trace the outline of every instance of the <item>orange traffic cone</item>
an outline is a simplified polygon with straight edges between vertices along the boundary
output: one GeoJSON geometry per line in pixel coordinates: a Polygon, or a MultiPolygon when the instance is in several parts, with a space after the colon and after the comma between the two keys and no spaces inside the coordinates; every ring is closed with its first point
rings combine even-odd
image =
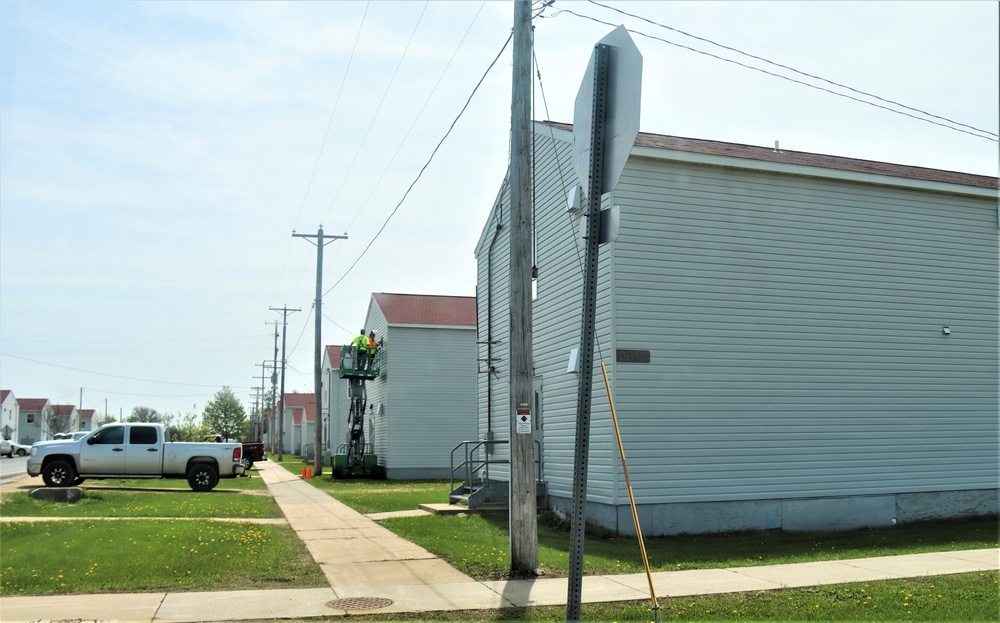
{"type": "Polygon", "coordinates": [[[311,467],[307,467],[306,470],[306,477],[307,479],[311,479],[312,477],[312,472],[311,467]]]}
{"type": "Polygon", "coordinates": [[[303,466],[301,476],[302,478],[306,478],[306,468],[307,467],[303,466]]]}

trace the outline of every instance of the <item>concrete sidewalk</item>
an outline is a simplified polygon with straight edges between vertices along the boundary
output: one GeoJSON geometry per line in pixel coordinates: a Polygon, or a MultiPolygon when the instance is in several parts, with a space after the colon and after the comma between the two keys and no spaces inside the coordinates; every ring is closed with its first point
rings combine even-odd
{"type": "MultiPolygon", "coordinates": [[[[256,464],[292,528],[296,530],[328,579],[330,588],[224,592],[119,594],[0,598],[0,619],[5,623],[64,619],[112,621],[218,621],[343,616],[348,614],[420,612],[566,604],[567,582],[565,578],[477,582],[422,548],[397,536],[271,462],[256,464]]],[[[658,598],[764,590],[1000,569],[1000,549],[988,549],[837,561],[721,569],[659,572],[652,575],[658,598]]],[[[644,600],[650,597],[645,574],[584,577],[583,600],[587,603],[644,600]]]]}

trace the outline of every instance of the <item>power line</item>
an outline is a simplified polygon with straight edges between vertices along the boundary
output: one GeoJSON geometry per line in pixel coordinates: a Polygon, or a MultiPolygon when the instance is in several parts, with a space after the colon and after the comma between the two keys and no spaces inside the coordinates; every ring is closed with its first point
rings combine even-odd
{"type": "Polygon", "coordinates": [[[468,37],[468,35],[485,5],[485,0],[470,23],[461,40],[436,81],[420,110],[415,117],[407,132],[402,139],[393,155],[389,160],[381,175],[374,185],[370,193],[347,226],[348,231],[353,226],[361,212],[365,209],[402,149],[429,103],[436,92],[449,68],[468,37]]]}
{"type": "Polygon", "coordinates": [[[376,109],[355,154],[347,171],[344,175],[340,184],[324,215],[322,221],[326,220],[347,180],[351,178],[351,174],[384,103],[395,80],[399,70],[408,52],[409,48],[418,29],[429,2],[429,0],[424,5],[401,55],[388,84],[376,109]]]}
{"type": "Polygon", "coordinates": [[[366,3],[364,12],[357,32],[355,38],[345,71],[342,79],[321,146],[304,196],[293,229],[297,227],[303,211],[318,169],[319,164],[329,136],[333,121],[339,108],[339,103],[344,90],[345,83],[350,71],[364,25],[370,3],[370,1],[366,3]]]}
{"type": "MultiPolygon", "coordinates": [[[[959,132],[994,142],[1000,141],[1000,139],[994,138],[995,134],[976,128],[974,132],[902,111],[813,84],[727,58],[639,31],[631,29],[627,29],[630,33],[713,58],[774,77],[880,109],[959,132]]],[[[569,9],[561,9],[551,17],[564,13],[577,17],[612,27],[617,27],[617,25],[594,17],[577,13],[569,9]]],[[[649,22],[661,26],[653,22],[649,22]]]]}
{"type": "Polygon", "coordinates": [[[270,337],[270,334],[249,334],[251,335],[227,336],[213,336],[198,338],[176,338],[157,340],[152,339],[146,340],[137,339],[119,340],[85,340],[67,339],[47,340],[25,339],[9,339],[5,338],[0,341],[4,342],[31,343],[87,344],[92,344],[96,343],[105,344],[123,343],[134,344],[151,344],[167,342],[169,343],[184,342],[200,342],[218,340],[240,339],[266,337],[270,337]]]}
{"type": "Polygon", "coordinates": [[[788,70],[800,75],[814,79],[890,104],[956,125],[995,137],[1000,136],[995,133],[962,123],[916,108],[870,93],[805,72],[783,64],[724,45],[703,37],[698,36],[670,26],[659,23],[641,16],[632,14],[615,7],[609,6],[593,0],[588,0],[590,3],[648,23],[710,44],[769,64],[780,68],[788,70]]]}
{"type": "MultiPolygon", "coordinates": [[[[370,0],[366,5],[355,39],[352,49],[341,83],[322,143],[304,196],[298,213],[294,222],[293,229],[297,227],[311,189],[336,113],[339,108],[339,102],[343,93],[345,83],[354,59],[358,43],[365,21],[370,4],[370,0]]],[[[286,249],[286,253],[278,279],[275,286],[275,290],[271,298],[272,306],[284,277],[291,251],[292,240],[289,240],[286,249]]],[[[291,290],[294,292],[304,273],[304,267],[291,290]]]]}
{"type": "MultiPolygon", "coordinates": [[[[217,388],[217,385],[210,385],[186,383],[147,379],[94,371],[41,361],[0,352],[0,356],[11,358],[38,364],[90,374],[135,381],[178,386],[212,388],[217,388]]],[[[240,385],[239,389],[249,389],[240,385]]]]}
{"type": "Polygon", "coordinates": [[[389,222],[399,209],[433,160],[436,154],[468,107],[478,89],[501,56],[510,42],[513,35],[511,34],[507,39],[497,55],[490,64],[473,89],[465,103],[443,136],[432,151],[428,159],[418,173],[416,177],[404,193],[400,200],[362,252],[354,262],[345,272],[324,294],[329,294],[353,269],[365,255],[387,226],[389,222]]]}

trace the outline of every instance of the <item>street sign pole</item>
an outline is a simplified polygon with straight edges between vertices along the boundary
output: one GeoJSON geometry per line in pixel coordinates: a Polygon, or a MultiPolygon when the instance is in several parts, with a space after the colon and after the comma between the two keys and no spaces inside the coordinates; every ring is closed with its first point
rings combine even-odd
{"type": "Polygon", "coordinates": [[[600,244],[615,237],[607,230],[602,237],[601,210],[603,195],[615,189],[638,133],[642,58],[624,27],[618,27],[596,45],[576,99],[574,115],[574,164],[580,181],[586,190],[587,214],[582,315],[579,351],[579,371],[569,573],[566,620],[574,623],[580,620],[587,493],[587,479],[596,328],[599,252],[600,244]]]}
{"type": "Polygon", "coordinates": [[[567,622],[579,622],[582,597],[583,556],[585,529],[585,515],[593,370],[593,348],[595,335],[601,199],[603,194],[604,139],[607,106],[609,46],[598,44],[593,51],[593,108],[590,132],[590,154],[585,267],[582,327],[580,341],[580,357],[577,405],[576,440],[574,467],[573,506],[567,603],[567,622]]]}

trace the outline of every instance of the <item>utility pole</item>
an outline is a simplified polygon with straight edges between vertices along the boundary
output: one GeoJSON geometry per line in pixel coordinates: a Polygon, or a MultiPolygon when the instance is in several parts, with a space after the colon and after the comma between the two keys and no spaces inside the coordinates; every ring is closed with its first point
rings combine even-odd
{"type": "Polygon", "coordinates": [[[261,372],[260,376],[252,377],[256,380],[261,380],[261,384],[260,388],[254,387],[254,392],[260,392],[255,400],[256,417],[252,419],[251,438],[249,441],[255,442],[259,442],[261,438],[263,426],[262,427],[263,418],[262,414],[264,410],[263,407],[267,394],[266,389],[266,368],[272,365],[270,361],[265,360],[264,362],[255,365],[261,367],[261,372]]]}
{"type": "Polygon", "coordinates": [[[322,475],[322,410],[321,406],[322,384],[322,339],[321,334],[322,312],[322,289],[323,249],[326,243],[341,239],[347,239],[347,235],[339,236],[334,235],[324,236],[323,229],[320,225],[316,235],[298,234],[293,231],[293,237],[305,238],[310,240],[317,248],[316,294],[315,301],[314,385],[315,414],[314,431],[314,476],[322,475]]]}
{"type": "MultiPolygon", "coordinates": [[[[272,387],[271,396],[269,403],[269,410],[270,416],[269,420],[275,420],[275,403],[277,399],[277,368],[278,346],[278,321],[270,321],[265,324],[273,324],[275,328],[274,339],[274,351],[271,380],[272,387]]],[[[268,428],[269,439],[271,444],[271,453],[274,454],[275,438],[275,432],[268,428]]]]}
{"type": "Polygon", "coordinates": [[[510,279],[510,473],[509,507],[511,570],[514,576],[535,575],[538,566],[536,480],[534,473],[534,427],[531,416],[533,387],[531,275],[532,271],[530,114],[531,106],[531,1],[516,0],[514,4],[511,144],[510,185],[511,204],[510,279]]]}
{"type": "Polygon", "coordinates": [[[278,419],[278,458],[279,462],[283,460],[283,426],[284,404],[285,376],[287,336],[287,316],[289,312],[298,312],[302,309],[291,309],[286,306],[282,308],[268,308],[272,311],[281,311],[283,315],[281,369],[281,378],[278,419]]]}

